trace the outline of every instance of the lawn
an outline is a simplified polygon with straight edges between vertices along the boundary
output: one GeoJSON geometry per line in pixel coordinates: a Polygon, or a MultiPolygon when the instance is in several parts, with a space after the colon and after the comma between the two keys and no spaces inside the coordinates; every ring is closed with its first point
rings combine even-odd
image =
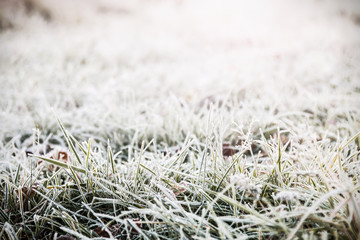
{"type": "Polygon", "coordinates": [[[63,1],[56,3],[45,0],[5,0],[0,3],[0,233],[1,239],[214,239],[347,239],[360,240],[360,3],[354,0],[300,1],[271,0],[239,1],[191,0],[113,1],[63,1]]]}

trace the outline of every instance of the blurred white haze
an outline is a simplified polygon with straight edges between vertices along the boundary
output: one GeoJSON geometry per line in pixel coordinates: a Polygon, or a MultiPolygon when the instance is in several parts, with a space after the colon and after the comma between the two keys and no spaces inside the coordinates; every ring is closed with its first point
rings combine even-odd
{"type": "Polygon", "coordinates": [[[253,108],[253,117],[261,119],[264,115],[255,108],[264,104],[276,106],[278,111],[295,111],[300,108],[334,104],[335,108],[350,110],[357,107],[359,94],[351,94],[359,87],[360,39],[360,0],[293,0],[258,0],[250,1],[180,0],[120,1],[104,0],[100,1],[70,0],[0,0],[0,82],[1,132],[2,136],[37,126],[56,127],[54,112],[66,122],[72,121],[75,127],[83,127],[85,123],[96,125],[121,123],[125,126],[140,126],[144,119],[139,119],[139,114],[146,108],[148,124],[163,125],[162,118],[170,112],[166,110],[174,99],[190,106],[198,106],[204,99],[223,98],[230,95],[245,98],[253,108]]]}

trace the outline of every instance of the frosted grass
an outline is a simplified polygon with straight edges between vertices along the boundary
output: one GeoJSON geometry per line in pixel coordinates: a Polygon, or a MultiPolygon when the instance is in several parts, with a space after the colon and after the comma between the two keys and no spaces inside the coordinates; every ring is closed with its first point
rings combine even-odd
{"type": "Polygon", "coordinates": [[[136,1],[132,3],[103,1],[89,3],[77,2],[83,9],[82,13],[73,12],[64,0],[61,6],[46,5],[46,1],[34,1],[35,11],[27,13],[17,9],[9,20],[8,15],[0,14],[2,20],[11,21],[12,27],[0,31],[0,128],[0,236],[5,239],[98,239],[105,238],[130,239],[358,239],[360,232],[359,137],[360,125],[359,42],[357,17],[359,13],[355,1],[295,2],[282,1],[243,3],[229,0],[220,5],[214,1],[150,2],[136,1]],[[45,16],[36,9],[45,9],[51,16],[50,22],[44,21],[45,16]]]}

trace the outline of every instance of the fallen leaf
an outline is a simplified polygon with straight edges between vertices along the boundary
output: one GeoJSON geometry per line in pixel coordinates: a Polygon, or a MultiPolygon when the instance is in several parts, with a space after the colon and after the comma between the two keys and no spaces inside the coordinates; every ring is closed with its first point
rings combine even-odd
{"type": "Polygon", "coordinates": [[[232,156],[237,152],[234,147],[235,146],[230,145],[232,144],[228,142],[224,142],[222,145],[222,151],[223,157],[227,158],[228,157],[232,156]]]}

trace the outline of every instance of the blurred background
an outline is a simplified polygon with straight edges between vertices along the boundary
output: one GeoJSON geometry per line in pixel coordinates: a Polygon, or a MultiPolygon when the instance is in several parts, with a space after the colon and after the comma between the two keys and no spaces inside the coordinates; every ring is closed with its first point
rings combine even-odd
{"type": "Polygon", "coordinates": [[[114,123],[114,119],[141,124],[137,117],[151,108],[152,113],[148,115],[147,121],[157,121],[157,116],[165,116],[164,109],[172,97],[190,106],[201,106],[205,101],[211,101],[231,95],[248,100],[253,108],[264,104],[277,106],[279,111],[291,111],[316,105],[341,103],[340,107],[348,110],[355,107],[359,97],[349,93],[359,92],[360,34],[360,1],[354,0],[270,0],[239,1],[231,0],[220,1],[210,0],[136,0],[132,1],[116,0],[0,0],[0,101],[3,132],[12,131],[56,123],[53,119],[53,110],[65,121],[94,123],[100,121],[99,125],[114,123]]]}

